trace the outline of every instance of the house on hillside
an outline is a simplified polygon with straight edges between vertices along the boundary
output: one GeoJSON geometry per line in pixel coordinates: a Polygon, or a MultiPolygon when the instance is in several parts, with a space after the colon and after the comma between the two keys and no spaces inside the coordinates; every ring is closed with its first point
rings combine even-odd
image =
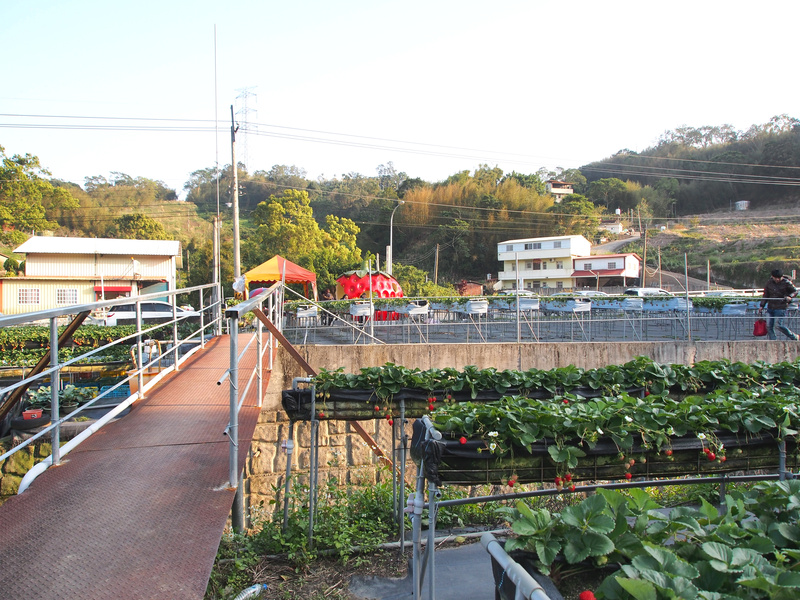
{"type": "Polygon", "coordinates": [[[13,251],[26,256],[24,275],[0,278],[0,313],[16,314],[89,303],[101,300],[176,289],[178,268],[182,267],[181,242],[168,240],[143,240],[55,237],[32,237],[13,251]]]}
{"type": "Polygon", "coordinates": [[[622,254],[594,255],[573,258],[573,271],[571,275],[574,279],[574,287],[579,288],[585,287],[600,290],[604,287],[615,286],[626,287],[630,284],[638,281],[641,273],[641,259],[636,253],[626,253],[622,254]]]}
{"type": "Polygon", "coordinates": [[[565,196],[573,193],[573,185],[567,182],[556,180],[548,180],[545,185],[547,193],[554,195],[554,203],[560,203],[565,196]]]}
{"type": "Polygon", "coordinates": [[[535,291],[546,290],[568,290],[574,286],[573,271],[573,260],[578,257],[590,255],[591,244],[585,237],[578,235],[510,240],[498,243],[498,259],[503,265],[497,276],[504,289],[527,289],[535,291]]]}

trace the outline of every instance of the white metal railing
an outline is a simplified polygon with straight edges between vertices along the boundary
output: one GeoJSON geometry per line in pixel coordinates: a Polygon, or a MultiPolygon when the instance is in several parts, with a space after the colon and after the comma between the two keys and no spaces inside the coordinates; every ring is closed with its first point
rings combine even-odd
{"type": "Polygon", "coordinates": [[[243,495],[240,483],[241,479],[238,467],[238,432],[239,412],[253,382],[257,381],[257,390],[258,406],[261,406],[263,395],[263,353],[268,352],[268,368],[272,369],[274,358],[275,341],[273,333],[269,332],[265,349],[263,341],[263,325],[260,319],[255,319],[255,332],[240,352],[239,345],[240,324],[247,313],[257,310],[263,312],[267,319],[280,331],[285,287],[280,281],[257,295],[225,310],[224,318],[227,320],[230,339],[230,367],[216,383],[220,386],[227,378],[230,392],[229,421],[224,433],[229,437],[229,486],[236,489],[232,512],[232,525],[235,531],[244,530],[244,514],[243,495]],[[245,388],[240,394],[239,387],[239,368],[242,358],[255,342],[257,360],[247,379],[245,388]]]}
{"type": "Polygon", "coordinates": [[[51,455],[33,467],[23,479],[18,492],[22,493],[38,475],[50,466],[59,464],[62,457],[142,396],[146,388],[151,387],[167,373],[179,369],[180,364],[196,351],[205,346],[208,331],[218,335],[221,331],[221,288],[216,283],[131,297],[119,298],[93,303],[0,317],[0,328],[37,323],[48,323],[50,331],[50,366],[17,382],[0,388],[0,406],[14,390],[40,384],[48,377],[51,383],[51,424],[0,456],[2,461],[49,434],[52,447],[51,455]],[[67,415],[60,416],[59,391],[61,370],[79,363],[90,357],[107,352],[110,347],[127,343],[135,340],[136,353],[134,368],[124,379],[99,394],[67,415]],[[114,340],[63,362],[59,361],[58,332],[59,322],[70,322],[78,315],[122,305],[135,305],[135,333],[114,340]],[[67,420],[88,409],[104,406],[100,402],[135,378],[138,384],[137,390],[74,439],[61,447],[61,426],[67,420]],[[172,355],[170,365],[145,385],[144,374],[148,368],[165,358],[160,353],[143,364],[143,338],[149,333],[172,324],[172,340],[167,355],[172,355]],[[178,322],[187,318],[177,314],[176,296],[197,293],[199,301],[199,325],[181,340],[178,333],[178,322]],[[141,303],[164,298],[169,298],[173,311],[172,319],[151,326],[143,327],[141,303]],[[204,301],[204,293],[209,294],[209,302],[204,301]],[[181,355],[188,345],[193,347],[181,355]],[[194,339],[198,334],[199,338],[196,347],[194,339]]]}

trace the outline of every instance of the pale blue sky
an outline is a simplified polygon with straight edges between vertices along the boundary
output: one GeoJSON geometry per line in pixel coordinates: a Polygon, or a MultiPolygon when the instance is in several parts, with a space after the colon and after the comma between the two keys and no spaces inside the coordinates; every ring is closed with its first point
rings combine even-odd
{"type": "Polygon", "coordinates": [[[123,3],[85,0],[0,3],[0,48],[4,57],[4,83],[0,89],[0,143],[8,154],[35,154],[55,176],[82,184],[85,177],[118,171],[159,180],[180,191],[192,170],[230,164],[230,105],[248,88],[249,121],[257,123],[260,134],[238,135],[239,157],[253,171],[281,163],[304,168],[310,178],[340,176],[348,171],[374,176],[378,165],[392,161],[397,170],[434,182],[485,162],[507,171],[534,172],[541,166],[572,168],[610,155],[623,148],[641,150],[654,144],[663,131],[679,127],[730,124],[740,130],[784,112],[799,118],[796,37],[800,1],[678,1],[669,3],[608,1],[326,0],[211,2],[206,0],[123,3]],[[216,112],[222,132],[142,130],[142,126],[213,128],[215,113],[214,27],[216,26],[216,112]],[[99,131],[88,128],[113,123],[139,130],[99,131]],[[326,139],[337,143],[291,140],[274,134],[326,139]],[[110,120],[66,120],[66,116],[114,117],[110,120]],[[59,125],[39,130],[18,125],[59,125]]]}

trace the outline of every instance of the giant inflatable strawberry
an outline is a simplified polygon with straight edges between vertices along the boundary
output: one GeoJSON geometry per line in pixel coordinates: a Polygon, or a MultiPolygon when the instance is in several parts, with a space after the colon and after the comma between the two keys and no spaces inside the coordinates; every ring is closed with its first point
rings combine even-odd
{"type": "MultiPolygon", "coordinates": [[[[347,272],[337,278],[337,298],[356,299],[369,297],[371,288],[373,298],[400,298],[404,296],[401,286],[391,275],[381,271],[369,271],[365,265],[360,269],[347,272]]],[[[376,311],[375,320],[386,320],[396,318],[396,313],[389,313],[385,311],[376,311]]]]}

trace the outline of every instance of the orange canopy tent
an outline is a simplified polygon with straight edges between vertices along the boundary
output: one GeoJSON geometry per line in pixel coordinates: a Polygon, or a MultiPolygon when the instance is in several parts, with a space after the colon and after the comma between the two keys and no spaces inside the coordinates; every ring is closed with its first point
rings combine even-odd
{"type": "Polygon", "coordinates": [[[303,284],[305,296],[309,297],[309,285],[313,294],[313,299],[317,300],[316,274],[277,255],[266,262],[250,270],[245,273],[245,282],[248,289],[251,283],[255,283],[267,286],[279,281],[287,283],[303,284]]]}

